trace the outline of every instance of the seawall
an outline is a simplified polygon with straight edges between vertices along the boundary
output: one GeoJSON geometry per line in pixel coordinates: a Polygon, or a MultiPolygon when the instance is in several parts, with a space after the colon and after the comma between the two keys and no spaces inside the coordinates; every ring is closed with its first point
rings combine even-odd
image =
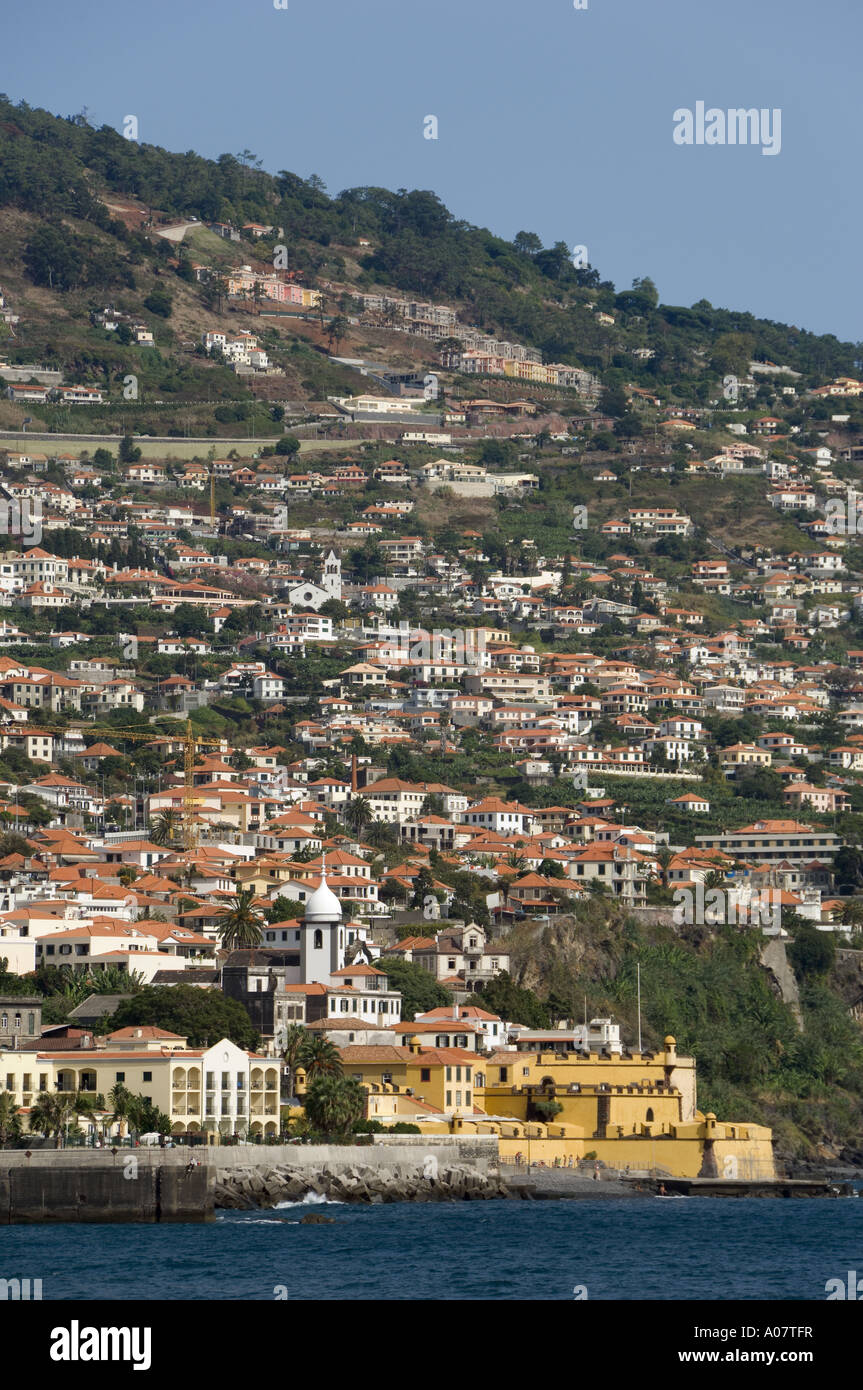
{"type": "Polygon", "coordinates": [[[0,1153],[0,1224],[71,1222],[202,1222],[213,1216],[214,1171],[207,1162],[190,1169],[186,1162],[164,1162],[174,1154],[162,1155],[162,1151],[122,1150],[114,1157],[110,1152],[52,1151],[41,1150],[28,1160],[23,1152],[15,1151],[0,1153]]]}
{"type": "Polygon", "coordinates": [[[55,1222],[196,1222],[211,1219],[216,1206],[243,1208],[272,1205],[313,1193],[349,1201],[451,1200],[506,1195],[499,1173],[497,1136],[374,1136],[371,1145],[242,1145],[187,1149],[66,1150],[14,1150],[0,1151],[0,1225],[55,1222]]]}
{"type": "Polygon", "coordinates": [[[310,1194],[345,1202],[376,1203],[410,1201],[484,1200],[510,1195],[499,1171],[497,1136],[462,1137],[431,1135],[419,1139],[412,1136],[374,1136],[374,1144],[319,1146],[291,1145],[264,1148],[248,1145],[219,1151],[213,1156],[216,1169],[215,1206],[239,1209],[274,1206],[284,1201],[297,1201],[310,1194]]]}

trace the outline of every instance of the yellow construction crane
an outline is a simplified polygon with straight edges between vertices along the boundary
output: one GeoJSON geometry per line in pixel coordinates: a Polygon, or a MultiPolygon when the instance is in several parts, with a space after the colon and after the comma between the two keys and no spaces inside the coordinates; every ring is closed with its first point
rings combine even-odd
{"type": "MultiPolygon", "coordinates": [[[[202,737],[194,731],[190,720],[187,720],[185,732],[181,734],[166,734],[154,729],[148,732],[114,726],[96,726],[83,721],[80,730],[75,722],[65,728],[40,724],[31,726],[30,732],[42,732],[60,735],[69,735],[77,730],[83,735],[87,731],[117,740],[129,740],[152,743],[161,738],[182,743],[184,751],[183,817],[184,837],[187,851],[194,852],[198,847],[198,832],[194,783],[194,767],[198,750],[206,748],[221,748],[222,740],[202,737]]],[[[17,732],[23,731],[20,725],[17,732]]]]}

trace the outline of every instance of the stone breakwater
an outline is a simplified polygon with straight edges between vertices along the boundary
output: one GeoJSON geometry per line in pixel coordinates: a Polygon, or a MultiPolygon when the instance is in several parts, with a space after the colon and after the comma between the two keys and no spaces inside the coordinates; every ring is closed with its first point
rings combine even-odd
{"type": "Polygon", "coordinates": [[[430,1173],[428,1164],[418,1168],[394,1167],[378,1162],[373,1166],[358,1162],[352,1165],[324,1164],[316,1170],[280,1165],[264,1169],[258,1166],[218,1168],[215,1175],[214,1200],[216,1208],[240,1210],[274,1207],[285,1201],[300,1201],[310,1195],[339,1202],[373,1204],[413,1201],[426,1202],[493,1199],[521,1195],[512,1191],[496,1174],[479,1172],[476,1167],[459,1164],[440,1164],[430,1173]]]}

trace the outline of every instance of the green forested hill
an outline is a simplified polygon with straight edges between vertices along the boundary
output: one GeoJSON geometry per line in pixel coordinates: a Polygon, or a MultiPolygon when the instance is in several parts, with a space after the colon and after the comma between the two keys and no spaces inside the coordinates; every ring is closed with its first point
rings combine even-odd
{"type": "MultiPolygon", "coordinates": [[[[243,223],[255,221],[283,229],[293,265],[313,275],[321,267],[336,279],[348,268],[356,285],[378,283],[457,304],[473,322],[540,347],[548,359],[567,360],[609,374],[620,368],[646,384],[672,383],[689,376],[695,388],[704,374],[744,370],[750,356],[790,366],[812,383],[853,369],[861,351],[854,345],[700,301],[690,308],[659,304],[655,285],[646,277],[621,293],[594,268],[575,269],[564,241],[545,248],[534,232],[520,232],[512,242],[456,218],[432,191],[359,187],[328,197],[321,179],[285,171],[267,174],[250,150],[209,161],[192,152],[179,154],[127,139],[111,127],[93,128],[84,115],[62,118],[0,96],[0,205],[36,214],[49,228],[70,217],[108,234],[109,243],[77,232],[63,255],[58,243],[51,250],[59,266],[49,285],[61,292],[89,284],[134,285],[134,267],[142,258],[166,256],[169,251],[115,218],[102,200],[111,194],[134,198],[160,215],[243,223]],[[641,365],[630,354],[634,346],[652,347],[656,356],[641,365]],[[613,313],[615,325],[598,325],[595,310],[613,313]],[[345,267],[346,248],[360,270],[345,267]]],[[[32,277],[48,285],[43,243],[26,260],[32,277]]],[[[302,163],[302,151],[290,151],[290,162],[302,163]]],[[[262,241],[260,256],[272,249],[262,241]]]]}

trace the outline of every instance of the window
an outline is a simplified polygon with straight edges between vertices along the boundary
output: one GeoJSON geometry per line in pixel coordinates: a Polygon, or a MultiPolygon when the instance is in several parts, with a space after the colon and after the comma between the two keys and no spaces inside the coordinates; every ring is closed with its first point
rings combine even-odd
{"type": "Polygon", "coordinates": [[[144,1071],[142,1075],[142,1082],[152,1082],[153,1076],[152,1071],[144,1071]]]}
{"type": "Polygon", "coordinates": [[[426,1083],[431,1081],[431,1068],[421,1068],[420,1078],[422,1082],[426,1083]]]}
{"type": "Polygon", "coordinates": [[[501,1067],[499,1070],[500,1074],[499,1079],[501,1083],[507,1082],[508,1078],[508,1067],[501,1067]]]}
{"type": "Polygon", "coordinates": [[[445,1104],[447,1107],[451,1107],[452,1103],[452,1091],[447,1089],[445,1104]]]}
{"type": "Polygon", "coordinates": [[[125,1083],[125,1072],[115,1072],[115,1079],[116,1083],[125,1083]]]}
{"type": "Polygon", "coordinates": [[[321,929],[316,929],[314,933],[313,946],[315,950],[323,949],[323,933],[321,929]]]}

